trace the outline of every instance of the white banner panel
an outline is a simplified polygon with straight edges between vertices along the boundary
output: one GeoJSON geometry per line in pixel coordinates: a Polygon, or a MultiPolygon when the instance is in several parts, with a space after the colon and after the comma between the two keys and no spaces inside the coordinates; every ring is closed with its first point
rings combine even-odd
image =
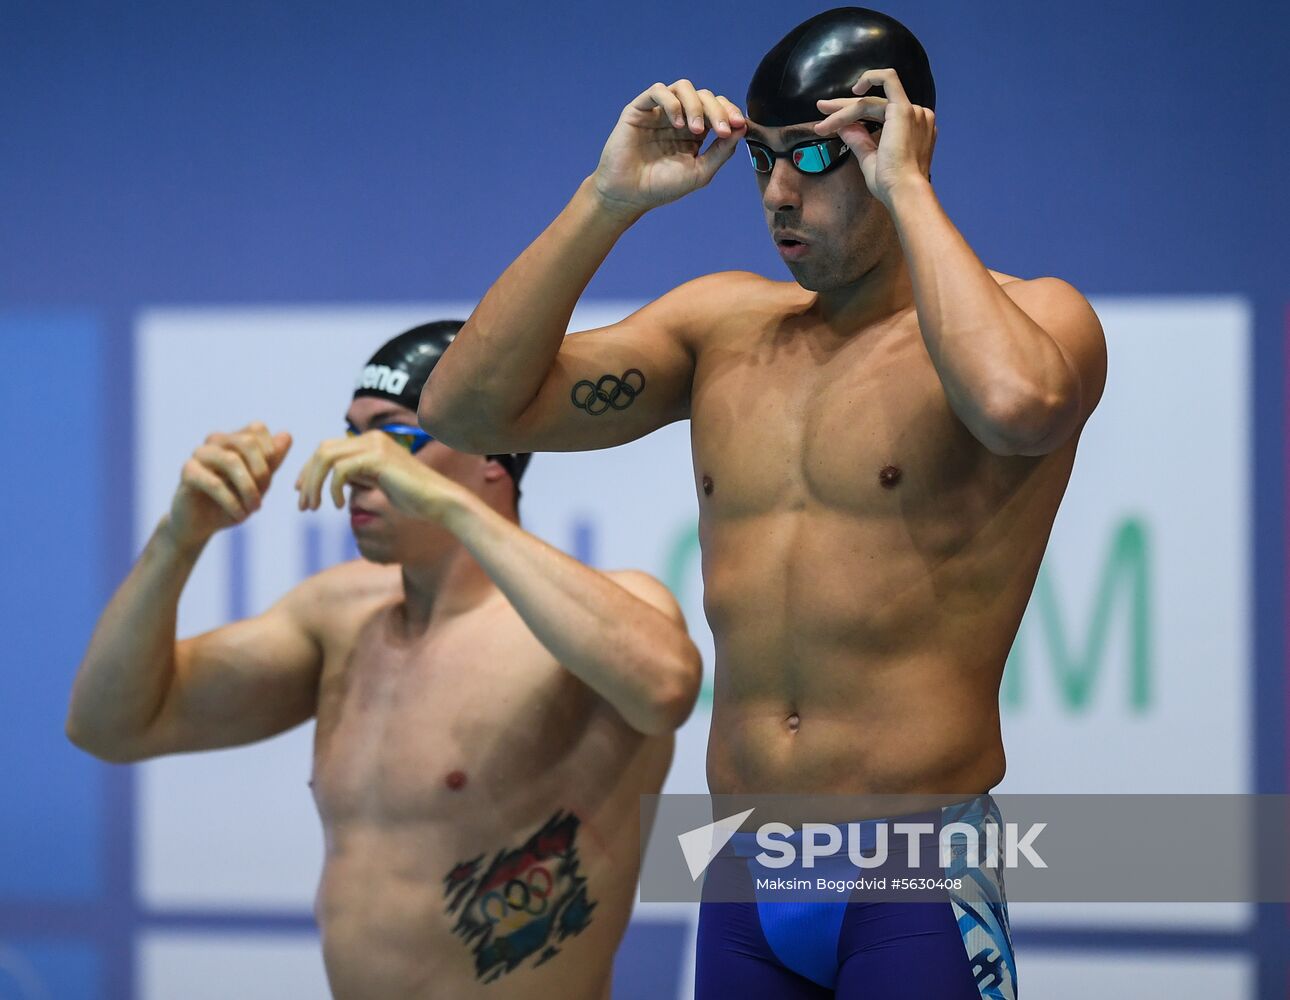
{"type": "Polygon", "coordinates": [[[1039,579],[1009,663],[1001,699],[1008,772],[1000,792],[1245,792],[1252,788],[1251,542],[1250,311],[1244,301],[1232,299],[1111,299],[1094,302],[1107,334],[1109,360],[1106,393],[1085,432],[1039,579]]]}
{"type": "Polygon", "coordinates": [[[285,1000],[326,1000],[331,996],[316,935],[280,933],[264,934],[218,932],[195,933],[149,932],[144,935],[138,950],[140,972],[136,995],[141,1000],[285,1000]]]}
{"type": "Polygon", "coordinates": [[[1214,1000],[1255,1000],[1257,982],[1253,960],[1244,956],[1167,954],[1148,956],[1083,950],[1068,954],[1037,950],[1023,952],[1018,958],[1019,996],[1044,1000],[1086,1000],[1091,997],[1119,1000],[1214,1000]]]}

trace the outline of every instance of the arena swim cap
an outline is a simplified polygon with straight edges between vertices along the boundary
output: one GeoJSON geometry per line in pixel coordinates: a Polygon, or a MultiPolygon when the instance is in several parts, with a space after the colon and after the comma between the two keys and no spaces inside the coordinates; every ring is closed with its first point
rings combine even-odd
{"type": "MultiPolygon", "coordinates": [[[[393,338],[376,351],[365,365],[357,380],[353,398],[372,397],[386,399],[413,411],[418,409],[422,388],[437,362],[464,324],[461,320],[443,320],[417,326],[393,338]]],[[[517,488],[531,457],[530,453],[489,455],[507,469],[517,488]]]]}
{"type": "MultiPolygon", "coordinates": [[[[935,86],[927,56],[920,42],[904,25],[887,15],[869,9],[850,7],[826,11],[798,25],[769,51],[758,66],[749,85],[745,109],[749,119],[760,126],[780,127],[824,119],[816,104],[817,100],[854,96],[852,89],[863,72],[870,69],[894,68],[912,104],[935,108],[935,86]]],[[[886,96],[879,85],[863,96],[886,96]]]]}

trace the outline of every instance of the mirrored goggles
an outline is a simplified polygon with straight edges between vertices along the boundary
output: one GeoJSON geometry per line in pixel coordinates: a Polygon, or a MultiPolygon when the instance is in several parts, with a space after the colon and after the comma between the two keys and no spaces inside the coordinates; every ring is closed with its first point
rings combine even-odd
{"type": "MultiPolygon", "coordinates": [[[[829,138],[803,141],[783,152],[775,151],[763,143],[750,139],[745,140],[754,170],[760,174],[769,174],[773,171],[775,159],[788,158],[795,170],[808,175],[819,175],[830,171],[842,163],[850,151],[843,140],[835,136],[829,138]]],[[[865,127],[872,134],[880,128],[879,122],[866,122],[865,127]]]]}
{"type": "MultiPolygon", "coordinates": [[[[384,433],[409,452],[415,454],[433,440],[433,437],[419,428],[404,424],[390,423],[373,428],[384,433]]],[[[358,437],[362,432],[352,424],[346,424],[346,433],[348,437],[358,437]]]]}

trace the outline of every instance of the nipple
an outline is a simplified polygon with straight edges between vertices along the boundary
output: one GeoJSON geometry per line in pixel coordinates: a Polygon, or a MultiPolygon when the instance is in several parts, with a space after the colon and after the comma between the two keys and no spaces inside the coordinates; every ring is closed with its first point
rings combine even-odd
{"type": "Polygon", "coordinates": [[[702,488],[705,495],[710,496],[714,491],[714,483],[711,477],[705,474],[702,478],[702,488]]]}
{"type": "Polygon", "coordinates": [[[450,790],[459,791],[464,788],[467,782],[466,774],[459,770],[454,770],[445,777],[445,784],[450,790]]]}
{"type": "Polygon", "coordinates": [[[878,478],[882,487],[887,489],[894,488],[901,480],[903,474],[901,469],[896,466],[888,464],[883,467],[879,472],[878,478]]]}

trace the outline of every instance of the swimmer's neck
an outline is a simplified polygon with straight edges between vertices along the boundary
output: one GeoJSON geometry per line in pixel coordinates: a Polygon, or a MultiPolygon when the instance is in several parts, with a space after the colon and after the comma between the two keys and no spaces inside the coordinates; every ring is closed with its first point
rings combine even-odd
{"type": "Polygon", "coordinates": [[[882,320],[911,308],[914,304],[913,286],[903,254],[898,247],[894,253],[880,260],[854,282],[829,290],[817,292],[810,310],[835,333],[847,336],[863,330],[882,320]]]}
{"type": "Polygon", "coordinates": [[[404,599],[396,610],[396,621],[410,636],[423,633],[436,624],[471,610],[496,593],[496,587],[476,560],[463,546],[458,545],[433,563],[401,565],[404,599]]]}

